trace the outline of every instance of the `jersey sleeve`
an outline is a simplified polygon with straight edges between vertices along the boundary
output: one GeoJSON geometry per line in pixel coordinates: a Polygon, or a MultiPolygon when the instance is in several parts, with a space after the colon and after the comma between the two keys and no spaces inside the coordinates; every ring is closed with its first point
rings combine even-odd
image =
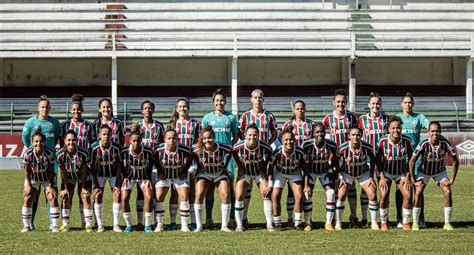
{"type": "Polygon", "coordinates": [[[277,123],[276,119],[273,114],[269,114],[270,118],[269,129],[272,131],[277,130],[277,123]]]}
{"type": "Polygon", "coordinates": [[[241,130],[245,130],[246,124],[246,119],[245,121],[246,115],[246,113],[244,113],[239,120],[239,129],[241,130]]]}
{"type": "Polygon", "coordinates": [[[358,127],[363,130],[365,129],[363,122],[363,116],[361,116],[358,120],[358,127]]]}
{"type": "Polygon", "coordinates": [[[448,155],[452,157],[452,156],[456,156],[457,152],[456,154],[456,150],[454,146],[446,139],[444,142],[446,143],[447,151],[448,155]]]}
{"type": "Polygon", "coordinates": [[[203,118],[201,124],[201,128],[203,128],[207,126],[209,121],[208,120],[209,116],[208,118],[208,114],[206,114],[203,118]]]}
{"type": "Polygon", "coordinates": [[[413,152],[413,156],[416,156],[421,155],[425,148],[424,144],[426,143],[419,143],[418,145],[413,152]]]}
{"type": "Polygon", "coordinates": [[[25,124],[22,131],[22,141],[25,147],[28,148],[31,146],[31,134],[32,130],[31,123],[32,122],[30,118],[25,124]]]}
{"type": "Polygon", "coordinates": [[[419,117],[418,115],[420,123],[423,128],[428,128],[428,127],[430,123],[430,122],[426,117],[425,115],[421,114],[419,114],[419,117]]]}

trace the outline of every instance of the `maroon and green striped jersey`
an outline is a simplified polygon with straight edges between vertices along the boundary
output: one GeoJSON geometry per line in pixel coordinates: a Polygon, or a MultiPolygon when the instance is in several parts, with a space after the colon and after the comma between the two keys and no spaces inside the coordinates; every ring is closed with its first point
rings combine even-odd
{"type": "Polygon", "coordinates": [[[79,121],[81,122],[73,122],[75,121],[71,119],[66,121],[61,124],[61,133],[60,137],[64,138],[65,134],[70,130],[73,130],[77,135],[77,142],[78,146],[87,150],[89,149],[89,147],[93,142],[93,127],[91,122],[84,120],[79,121]]]}
{"type": "Polygon", "coordinates": [[[107,122],[102,120],[102,118],[96,119],[93,124],[94,131],[93,134],[94,140],[98,140],[99,132],[101,127],[105,125],[108,125],[112,130],[112,134],[111,141],[120,144],[120,138],[125,136],[125,131],[126,131],[123,123],[120,119],[114,118],[112,117],[110,121],[107,122]]]}
{"type": "Polygon", "coordinates": [[[382,170],[392,175],[400,175],[408,173],[409,169],[408,167],[408,163],[412,155],[412,147],[411,142],[409,138],[403,136],[397,144],[392,143],[390,140],[390,135],[386,135],[381,138],[378,144],[378,152],[381,156],[382,170]]]}
{"type": "Polygon", "coordinates": [[[140,127],[143,132],[142,139],[142,145],[149,148],[153,149],[160,144],[164,142],[164,134],[165,130],[164,125],[160,122],[156,120],[153,119],[153,123],[151,127],[149,127],[145,125],[144,120],[139,121],[138,123],[140,127]]]}
{"type": "Polygon", "coordinates": [[[349,140],[349,132],[352,127],[357,127],[358,120],[355,114],[350,112],[346,111],[344,115],[340,117],[338,117],[333,113],[328,114],[323,118],[322,123],[325,127],[329,129],[329,133],[330,139],[334,141],[338,147],[349,140]]]}
{"type": "Polygon", "coordinates": [[[255,176],[260,175],[266,176],[267,172],[268,164],[271,158],[272,150],[270,146],[266,142],[259,141],[257,147],[251,150],[246,146],[246,141],[241,140],[234,145],[234,151],[237,155],[245,173],[247,175],[255,176]]]}
{"type": "Polygon", "coordinates": [[[341,171],[353,177],[358,177],[366,172],[370,170],[368,163],[370,159],[370,155],[374,156],[374,153],[371,145],[365,142],[361,141],[361,144],[359,150],[353,150],[351,147],[351,142],[349,141],[339,146],[340,156],[340,160],[342,167],[341,171]]]}
{"type": "Polygon", "coordinates": [[[271,138],[271,131],[277,130],[277,123],[274,115],[267,111],[265,111],[261,114],[257,116],[252,113],[251,109],[243,114],[240,120],[239,129],[244,131],[250,124],[254,124],[258,127],[259,131],[259,140],[268,143],[271,138]]]}
{"type": "Polygon", "coordinates": [[[130,181],[147,180],[151,180],[151,174],[154,164],[154,154],[152,150],[147,147],[141,146],[139,154],[134,153],[131,146],[127,146],[121,150],[121,157],[123,161],[123,165],[124,173],[123,177],[129,179],[130,181]]]}
{"type": "Polygon", "coordinates": [[[190,149],[195,142],[195,138],[199,136],[200,128],[201,123],[193,118],[189,118],[189,120],[181,122],[178,120],[176,120],[176,125],[175,130],[177,131],[178,137],[178,142],[183,145],[187,146],[190,149]]]}
{"type": "Polygon", "coordinates": [[[108,148],[103,148],[99,140],[91,145],[90,151],[89,156],[90,154],[90,163],[91,167],[94,167],[96,172],[97,176],[104,177],[115,177],[117,169],[115,168],[122,163],[121,158],[121,154],[120,145],[115,143],[110,143],[108,148]]]}
{"type": "Polygon", "coordinates": [[[69,155],[66,149],[62,148],[57,151],[56,156],[56,161],[60,168],[66,169],[66,179],[73,181],[81,181],[81,169],[85,164],[86,168],[89,158],[88,153],[84,148],[77,147],[76,152],[73,156],[69,155]]]}
{"type": "Polygon", "coordinates": [[[285,122],[282,128],[283,129],[284,129],[292,127],[293,133],[295,136],[295,141],[296,145],[303,146],[303,143],[313,137],[313,132],[316,127],[316,123],[309,119],[305,118],[304,122],[298,124],[294,119],[291,119],[285,122]]]}
{"type": "Polygon", "coordinates": [[[302,148],[296,145],[295,146],[293,151],[290,155],[286,155],[284,151],[283,144],[273,151],[271,160],[271,164],[279,171],[283,174],[288,175],[302,175],[305,166],[308,162],[308,159],[302,148]]]}
{"type": "Polygon", "coordinates": [[[232,147],[221,143],[217,143],[217,148],[213,151],[208,151],[203,148],[200,152],[197,146],[193,146],[193,152],[195,156],[198,166],[202,172],[210,174],[215,174],[227,172],[226,168],[230,161],[232,157],[232,147]]]}
{"type": "Polygon", "coordinates": [[[55,156],[53,151],[47,147],[44,148],[44,153],[40,156],[36,155],[35,150],[34,152],[34,147],[29,147],[25,152],[23,158],[23,164],[27,165],[31,168],[31,172],[30,179],[36,182],[43,182],[48,181],[48,169],[54,165],[54,158],[55,156]]]}
{"type": "Polygon", "coordinates": [[[431,176],[435,175],[445,170],[444,159],[446,155],[451,156],[456,156],[456,150],[447,139],[441,138],[438,145],[434,146],[430,144],[428,137],[420,142],[413,153],[414,156],[422,156],[422,166],[420,171],[425,174],[431,176]]]}
{"type": "Polygon", "coordinates": [[[307,156],[309,161],[309,173],[321,174],[325,174],[331,167],[331,162],[335,158],[339,158],[339,151],[337,145],[332,141],[328,139],[325,139],[324,144],[320,148],[317,146],[317,142],[315,138],[308,140],[303,144],[303,149],[307,156]]]}
{"type": "Polygon", "coordinates": [[[369,113],[366,114],[359,117],[358,124],[359,128],[363,130],[363,140],[368,143],[372,145],[373,150],[376,151],[376,147],[381,137],[387,134],[387,130],[389,118],[387,115],[381,113],[375,118],[371,118],[369,113]]]}
{"type": "Polygon", "coordinates": [[[162,143],[156,148],[155,153],[156,163],[159,175],[163,174],[168,179],[174,179],[178,178],[180,173],[185,172],[187,173],[186,164],[193,157],[193,153],[191,151],[188,147],[181,145],[177,145],[176,152],[171,152],[166,149],[166,144],[162,143]]]}

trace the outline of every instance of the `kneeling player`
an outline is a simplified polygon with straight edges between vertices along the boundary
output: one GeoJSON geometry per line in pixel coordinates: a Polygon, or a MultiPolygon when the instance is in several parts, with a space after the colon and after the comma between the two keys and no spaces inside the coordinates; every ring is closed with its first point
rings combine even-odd
{"type": "Polygon", "coordinates": [[[412,198],[411,183],[411,178],[408,169],[407,163],[411,157],[412,153],[412,147],[409,139],[401,135],[402,131],[402,122],[400,118],[392,116],[389,120],[388,127],[389,134],[381,138],[378,144],[378,152],[377,156],[380,161],[378,186],[379,186],[380,199],[379,203],[381,222],[381,231],[388,231],[389,198],[392,181],[395,181],[398,188],[401,192],[403,196],[403,230],[409,230],[410,228],[409,222],[411,215],[411,202],[412,198]]]}
{"type": "Polygon", "coordinates": [[[378,205],[376,195],[376,186],[373,179],[375,164],[375,159],[372,148],[369,144],[361,141],[362,132],[359,128],[355,127],[350,129],[349,136],[350,140],[339,147],[340,155],[340,160],[342,163],[341,173],[339,173],[339,177],[340,181],[338,193],[338,200],[336,204],[336,221],[335,230],[342,230],[341,222],[344,209],[344,202],[346,198],[349,186],[353,184],[356,180],[360,183],[361,188],[365,190],[369,200],[369,209],[371,217],[371,228],[374,230],[379,230],[377,219],[378,205]],[[367,165],[370,159],[370,167],[367,165]]]}
{"type": "Polygon", "coordinates": [[[413,225],[412,229],[415,231],[419,231],[419,220],[421,201],[421,197],[430,178],[433,178],[438,186],[444,194],[444,219],[445,217],[444,230],[454,230],[453,226],[450,224],[450,220],[452,213],[452,197],[450,185],[453,185],[457,174],[459,163],[454,146],[452,146],[448,140],[441,137],[441,125],[437,122],[431,122],[428,127],[428,137],[420,142],[414,152],[409,164],[410,173],[413,177],[416,160],[422,155],[422,166],[416,177],[415,188],[415,201],[413,209],[413,225]],[[453,175],[449,179],[444,163],[444,159],[447,154],[453,161],[453,175]]]}
{"type": "Polygon", "coordinates": [[[330,231],[335,229],[332,224],[335,208],[335,197],[334,182],[332,177],[328,170],[335,167],[338,172],[339,166],[339,152],[335,143],[328,139],[325,139],[326,132],[325,127],[321,124],[316,124],[313,134],[314,138],[304,142],[303,149],[308,157],[309,163],[309,183],[305,185],[304,211],[305,223],[304,231],[311,231],[312,229],[311,219],[312,213],[312,193],[316,182],[318,179],[325,191],[326,195],[326,218],[325,229],[330,231]]]}
{"type": "MultiPolygon", "coordinates": [[[[77,135],[72,129],[66,132],[64,139],[64,148],[60,149],[56,154],[56,160],[61,173],[62,181],[62,189],[60,194],[62,201],[62,218],[63,224],[60,229],[63,233],[69,231],[69,217],[71,205],[75,187],[80,182],[82,187],[81,194],[81,199],[84,206],[85,232],[92,232],[92,222],[93,212],[91,206],[91,202],[92,176],[88,172],[87,166],[88,160],[88,154],[86,150],[77,146],[77,135]]],[[[94,175],[95,193],[99,193],[100,191],[97,181],[94,175]]]]}
{"type": "Polygon", "coordinates": [[[173,185],[177,192],[180,198],[181,232],[189,232],[188,224],[189,212],[189,189],[188,170],[193,158],[191,150],[185,146],[177,143],[177,132],[173,129],[168,129],[165,133],[164,143],[159,145],[155,151],[156,166],[159,179],[155,185],[157,202],[155,206],[155,211],[157,214],[157,224],[155,232],[159,232],[163,231],[165,210],[164,201],[169,188],[173,185]]]}
{"type": "Polygon", "coordinates": [[[22,218],[24,226],[20,232],[24,233],[34,230],[30,228],[32,217],[32,205],[34,198],[38,196],[42,189],[50,205],[51,231],[54,232],[59,232],[58,228],[59,216],[59,210],[57,200],[57,190],[55,182],[55,177],[53,168],[54,164],[54,152],[45,146],[46,137],[41,132],[41,128],[37,128],[31,138],[32,142],[32,146],[25,151],[23,158],[25,173],[25,178],[23,196],[22,218]]]}
{"type": "Polygon", "coordinates": [[[239,172],[236,185],[235,218],[237,224],[236,231],[244,231],[244,226],[243,222],[244,214],[244,200],[247,190],[252,186],[252,180],[255,180],[260,189],[264,204],[264,212],[268,230],[273,231],[274,229],[272,223],[272,209],[271,194],[273,183],[267,180],[267,168],[271,157],[272,151],[271,147],[266,143],[262,141],[259,141],[259,131],[257,126],[251,123],[246,129],[244,134],[245,140],[237,143],[234,147],[234,151],[237,155],[239,159],[237,162],[239,167],[239,172]]]}

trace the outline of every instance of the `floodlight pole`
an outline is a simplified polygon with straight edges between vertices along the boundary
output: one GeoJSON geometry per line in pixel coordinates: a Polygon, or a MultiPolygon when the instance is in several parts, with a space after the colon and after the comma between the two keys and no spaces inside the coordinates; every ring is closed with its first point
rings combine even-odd
{"type": "Polygon", "coordinates": [[[238,88],[238,59],[237,55],[232,56],[231,71],[231,88],[232,108],[232,113],[236,116],[238,116],[238,91],[237,86],[238,88]]]}
{"type": "Polygon", "coordinates": [[[473,87],[472,89],[473,83],[473,73],[472,71],[473,67],[472,63],[473,63],[474,58],[470,58],[467,60],[466,67],[466,118],[471,119],[473,118],[473,103],[472,99],[473,95],[473,87]]]}

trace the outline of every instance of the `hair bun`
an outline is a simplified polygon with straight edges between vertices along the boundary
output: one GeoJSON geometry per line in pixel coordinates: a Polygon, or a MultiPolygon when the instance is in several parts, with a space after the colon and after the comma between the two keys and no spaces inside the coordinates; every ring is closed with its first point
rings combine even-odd
{"type": "Polygon", "coordinates": [[[83,101],[83,95],[81,94],[75,93],[77,94],[73,94],[71,97],[72,102],[77,102],[82,103],[83,101]]]}

